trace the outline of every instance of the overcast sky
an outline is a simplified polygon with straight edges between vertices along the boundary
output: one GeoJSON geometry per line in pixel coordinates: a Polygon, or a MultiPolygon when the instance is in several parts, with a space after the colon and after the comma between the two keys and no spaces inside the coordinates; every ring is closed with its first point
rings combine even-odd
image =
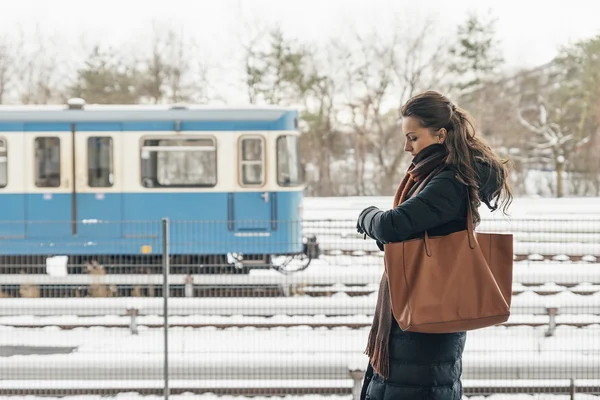
{"type": "Polygon", "coordinates": [[[278,22],[288,34],[301,39],[316,41],[347,35],[349,29],[368,30],[376,25],[383,35],[393,18],[416,26],[427,17],[435,19],[437,33],[451,35],[468,10],[475,10],[498,17],[498,36],[508,66],[534,66],[550,61],[559,45],[600,33],[600,0],[505,0],[501,1],[475,0],[327,0],[131,0],[0,0],[3,6],[0,15],[0,31],[12,35],[18,25],[30,30],[38,23],[44,32],[78,40],[82,36],[94,41],[98,40],[118,44],[147,34],[152,19],[181,26],[182,30],[200,40],[215,61],[230,58],[235,50],[239,33],[243,31],[240,17],[241,13],[249,20],[259,20],[263,25],[278,22]]]}

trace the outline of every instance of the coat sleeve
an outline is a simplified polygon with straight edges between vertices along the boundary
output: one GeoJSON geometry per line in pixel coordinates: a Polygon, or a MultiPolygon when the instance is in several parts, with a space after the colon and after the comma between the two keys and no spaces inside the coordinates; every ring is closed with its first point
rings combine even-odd
{"type": "Polygon", "coordinates": [[[452,171],[447,170],[439,174],[430,181],[420,193],[404,202],[395,208],[387,211],[375,210],[365,217],[364,226],[366,234],[378,241],[384,243],[391,243],[404,241],[415,234],[431,229],[455,219],[463,204],[466,186],[459,182],[452,171]]]}

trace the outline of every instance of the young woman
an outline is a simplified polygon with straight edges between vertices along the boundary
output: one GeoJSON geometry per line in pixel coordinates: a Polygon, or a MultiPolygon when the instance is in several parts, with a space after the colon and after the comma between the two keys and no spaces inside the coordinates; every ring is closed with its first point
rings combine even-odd
{"type": "MultiPolygon", "coordinates": [[[[505,211],[512,199],[506,166],[485,143],[475,136],[474,126],[469,115],[440,93],[429,91],[411,98],[401,109],[402,131],[406,138],[405,150],[413,156],[413,160],[395,196],[393,209],[384,212],[373,206],[361,211],[357,223],[357,230],[374,239],[382,251],[384,243],[400,242],[420,237],[428,230],[429,236],[443,236],[466,229],[467,207],[471,207],[475,225],[481,220],[477,209],[482,202],[492,210],[497,210],[499,202],[505,211]]],[[[370,361],[365,378],[361,397],[368,400],[417,399],[461,399],[463,392],[461,380],[463,351],[466,339],[466,332],[446,334],[427,334],[402,331],[392,316],[387,281],[384,273],[366,351],[370,361]]]]}

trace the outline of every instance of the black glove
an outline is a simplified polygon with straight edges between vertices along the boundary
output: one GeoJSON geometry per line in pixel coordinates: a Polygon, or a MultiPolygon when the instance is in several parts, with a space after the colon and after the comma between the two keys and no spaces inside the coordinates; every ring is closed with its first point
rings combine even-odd
{"type": "Polygon", "coordinates": [[[370,236],[368,231],[369,229],[370,223],[375,213],[379,211],[378,207],[371,206],[364,209],[359,215],[356,228],[358,233],[368,235],[370,236]]]}

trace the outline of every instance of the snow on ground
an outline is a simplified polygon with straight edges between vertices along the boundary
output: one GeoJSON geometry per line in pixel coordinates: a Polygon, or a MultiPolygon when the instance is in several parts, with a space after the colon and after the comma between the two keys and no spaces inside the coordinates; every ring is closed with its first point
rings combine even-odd
{"type": "MultiPolygon", "coordinates": [[[[582,376],[596,378],[600,372],[600,264],[591,264],[600,252],[600,199],[582,198],[549,199],[517,197],[510,211],[510,218],[481,209],[483,221],[479,231],[514,232],[516,251],[527,253],[565,255],[587,255],[586,262],[515,262],[512,322],[547,323],[549,317],[543,315],[546,306],[559,305],[558,323],[583,322],[590,324],[583,329],[559,324],[552,337],[545,336],[547,326],[498,326],[468,333],[464,369],[470,378],[488,378],[490,373],[504,377],[582,376]]],[[[126,307],[140,307],[139,324],[161,324],[162,299],[137,298],[87,299],[2,299],[0,305],[0,346],[75,347],[73,354],[34,355],[6,357],[0,365],[3,378],[0,385],[9,383],[8,379],[30,379],[34,376],[52,379],[97,379],[160,379],[162,372],[163,329],[140,326],[136,336],[126,328],[91,327],[62,330],[56,327],[18,328],[9,325],[86,323],[127,324],[126,307]]],[[[212,372],[231,373],[240,378],[254,374],[258,377],[280,371],[281,377],[306,378],[306,385],[311,383],[310,373],[332,373],[331,377],[347,378],[348,368],[365,368],[363,352],[369,328],[352,329],[341,327],[332,329],[298,326],[291,328],[169,328],[169,347],[173,376],[182,379],[209,378],[212,372]]],[[[327,299],[299,296],[288,298],[257,298],[170,299],[170,323],[259,323],[267,321],[277,323],[369,323],[376,294],[375,290],[370,295],[354,298],[341,292],[327,299]]],[[[305,231],[315,233],[324,247],[360,251],[371,250],[374,244],[356,234],[354,224],[361,210],[372,204],[389,210],[392,197],[362,198],[306,198],[304,204],[305,231]]],[[[273,271],[254,271],[246,276],[212,277],[208,279],[239,280],[287,285],[377,285],[383,271],[380,253],[369,257],[325,256],[301,273],[285,276],[273,271]]],[[[569,399],[568,395],[538,395],[500,394],[484,397],[489,400],[569,399]]],[[[285,396],[286,400],[349,400],[351,396],[304,396],[285,396]]],[[[172,399],[217,399],[214,395],[172,395],[172,399]]],[[[115,398],[157,399],[162,397],[123,393],[115,398]]],[[[96,400],[102,396],[67,396],[65,400],[96,400]]],[[[575,398],[600,400],[598,396],[578,394],[575,398]]],[[[222,400],[243,400],[238,396],[217,396],[222,400]]],[[[38,399],[33,396],[11,396],[10,399],[38,399]]],[[[483,400],[481,395],[470,399],[483,400]]]]}
{"type": "MultiPolygon", "coordinates": [[[[600,220],[600,198],[585,197],[544,198],[532,197],[516,197],[508,210],[508,218],[515,220],[527,218],[547,220],[556,219],[600,220]]],[[[332,219],[355,220],[364,208],[373,205],[385,210],[391,208],[393,203],[393,196],[365,196],[363,197],[305,197],[304,202],[304,219],[312,220],[319,219],[328,220],[332,219]]],[[[507,219],[500,211],[490,212],[484,204],[479,210],[483,220],[495,218],[507,219]]]]}
{"type": "MultiPolygon", "coordinates": [[[[592,261],[600,255],[600,198],[566,198],[558,199],[536,198],[516,198],[509,210],[509,215],[505,216],[498,211],[492,213],[484,206],[480,208],[482,221],[477,230],[481,232],[511,232],[515,238],[515,254],[548,254],[574,256],[588,256],[592,261]]],[[[303,227],[305,234],[314,234],[324,250],[378,251],[374,241],[370,239],[366,240],[356,232],[356,220],[360,212],[366,207],[374,205],[386,210],[391,208],[392,197],[343,197],[339,198],[305,198],[304,203],[304,218],[303,227]]]]}
{"type": "MultiPolygon", "coordinates": [[[[344,293],[339,293],[329,297],[300,296],[273,298],[269,297],[201,298],[173,298],[169,300],[169,315],[188,316],[229,316],[242,315],[247,316],[312,315],[372,315],[377,299],[377,291],[365,296],[350,296],[344,293]]],[[[125,315],[128,308],[138,308],[141,315],[162,315],[163,303],[161,298],[137,298],[107,298],[19,299],[3,299],[0,315],[4,316],[51,315],[77,315],[81,316],[116,315],[125,315]]],[[[600,315],[600,291],[593,294],[575,294],[569,291],[564,291],[551,295],[538,294],[530,291],[526,291],[512,296],[511,311],[514,315],[547,314],[547,307],[558,307],[560,314],[589,314],[600,315]]]]}
{"type": "MultiPolygon", "coordinates": [[[[360,353],[364,350],[369,328],[353,329],[342,327],[329,329],[299,326],[290,328],[228,328],[223,330],[210,327],[204,328],[184,328],[174,327],[169,329],[169,350],[172,355],[181,355],[197,353],[205,354],[229,352],[236,354],[247,352],[271,354],[282,353],[360,353]]],[[[146,354],[161,354],[163,347],[164,334],[162,329],[140,327],[138,336],[131,334],[127,328],[110,328],[98,327],[63,330],[53,327],[36,329],[26,328],[0,327],[0,346],[68,346],[77,347],[77,354],[105,354],[109,353],[146,354]]],[[[600,355],[600,325],[592,325],[584,329],[568,326],[559,326],[552,337],[545,337],[544,333],[548,327],[536,327],[526,326],[506,327],[500,326],[469,332],[465,353],[488,352],[516,353],[520,351],[546,353],[572,352],[576,353],[587,352],[600,355]]]]}
{"type": "MultiPolygon", "coordinates": [[[[213,328],[171,328],[168,335],[170,374],[173,379],[194,379],[198,377],[219,379],[314,379],[320,378],[341,379],[348,378],[349,368],[365,368],[367,361],[363,353],[369,329],[295,327],[291,328],[232,328],[221,330],[213,328]]],[[[132,335],[127,328],[81,328],[70,330],[62,330],[52,327],[39,329],[2,327],[0,331],[0,347],[22,346],[34,352],[36,347],[76,347],[71,354],[17,355],[4,358],[0,366],[0,374],[5,379],[101,379],[159,379],[162,375],[164,333],[162,329],[140,327],[139,335],[132,335]]],[[[551,338],[544,335],[546,327],[495,327],[469,332],[464,355],[463,377],[471,379],[508,378],[538,378],[561,379],[576,377],[588,379],[597,378],[600,370],[600,325],[592,325],[584,329],[559,325],[551,338]]]]}
{"type": "MultiPolygon", "coordinates": [[[[248,352],[235,353],[228,351],[219,353],[188,353],[169,357],[169,375],[171,379],[217,379],[221,380],[284,379],[350,379],[350,367],[366,369],[368,361],[366,356],[357,352],[300,353],[280,352],[276,353],[248,352]]],[[[131,354],[104,352],[106,353],[62,354],[39,356],[8,356],[0,365],[0,372],[5,380],[105,380],[123,380],[162,379],[164,371],[164,358],[162,354],[152,353],[131,354]]],[[[468,353],[463,356],[463,379],[568,379],[575,377],[582,379],[597,379],[600,365],[600,355],[596,353],[534,352],[518,352],[468,353]]]]}

